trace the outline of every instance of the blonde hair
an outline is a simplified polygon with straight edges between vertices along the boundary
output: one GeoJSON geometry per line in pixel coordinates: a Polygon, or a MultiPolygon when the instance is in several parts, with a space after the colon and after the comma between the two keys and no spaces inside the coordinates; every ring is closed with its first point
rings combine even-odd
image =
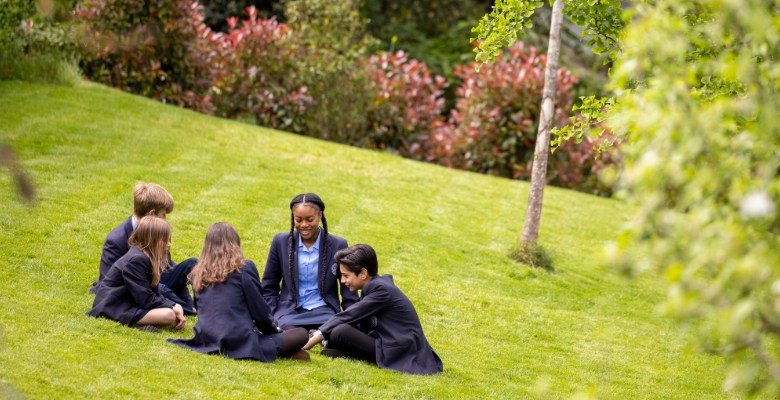
{"type": "Polygon", "coordinates": [[[134,214],[140,218],[148,214],[149,211],[154,210],[158,211],[163,210],[167,213],[172,213],[174,206],[174,201],[170,193],[159,184],[139,182],[134,186],[134,214]]]}
{"type": "Polygon", "coordinates": [[[240,238],[237,232],[228,222],[216,222],[208,230],[204,241],[204,245],[198,262],[189,276],[195,292],[200,292],[206,287],[225,281],[229,275],[240,270],[243,266],[245,258],[240,247],[240,238]]]}
{"type": "Polygon", "coordinates": [[[140,248],[150,260],[152,267],[152,276],[151,287],[157,286],[160,280],[161,272],[169,267],[167,245],[171,238],[172,230],[170,224],[164,219],[152,216],[147,216],[140,219],[138,225],[131,235],[128,241],[129,245],[140,248]]]}

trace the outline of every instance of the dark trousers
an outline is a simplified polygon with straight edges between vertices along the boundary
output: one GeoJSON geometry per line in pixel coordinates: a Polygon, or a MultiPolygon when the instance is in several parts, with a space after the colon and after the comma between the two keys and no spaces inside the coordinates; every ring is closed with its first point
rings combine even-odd
{"type": "Polygon", "coordinates": [[[348,324],[342,324],[333,329],[327,344],[327,348],[322,350],[321,354],[327,356],[336,358],[339,357],[356,359],[376,364],[376,357],[375,338],[366,334],[354,327],[348,324]]]}
{"type": "Polygon", "coordinates": [[[195,305],[188,289],[188,276],[197,262],[198,258],[190,258],[166,270],[161,274],[158,288],[161,294],[168,299],[182,306],[185,315],[196,315],[195,305]]]}

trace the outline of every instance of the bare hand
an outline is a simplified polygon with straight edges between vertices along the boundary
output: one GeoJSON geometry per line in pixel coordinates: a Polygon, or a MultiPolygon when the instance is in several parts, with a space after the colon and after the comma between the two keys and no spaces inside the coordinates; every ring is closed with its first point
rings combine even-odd
{"type": "Polygon", "coordinates": [[[323,340],[323,336],[321,332],[320,331],[316,331],[309,339],[307,343],[303,346],[302,350],[308,350],[310,349],[323,340]]]}
{"type": "Polygon", "coordinates": [[[183,309],[180,304],[177,304],[172,308],[175,314],[176,320],[173,326],[174,330],[181,330],[185,328],[186,326],[186,317],[184,316],[183,309]]]}

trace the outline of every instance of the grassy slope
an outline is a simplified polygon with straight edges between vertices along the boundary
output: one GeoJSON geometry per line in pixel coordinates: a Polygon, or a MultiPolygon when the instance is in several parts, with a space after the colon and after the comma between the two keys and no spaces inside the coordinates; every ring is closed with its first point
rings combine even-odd
{"type": "Polygon", "coordinates": [[[722,398],[722,359],[689,351],[672,323],[653,312],[663,293],[657,279],[626,280],[598,263],[598,248],[613,236],[629,210],[618,202],[548,187],[540,237],[555,259],[557,273],[549,274],[514,264],[506,256],[519,236],[528,187],[525,183],[455,171],[381,154],[200,115],[91,84],[73,88],[0,82],[0,140],[10,141],[34,180],[40,198],[33,207],[18,202],[8,175],[0,173],[0,283],[0,397],[148,398],[157,395],[174,398],[305,397],[457,398],[462,397],[563,398],[585,393],[603,398],[722,398]],[[314,353],[312,363],[302,364],[284,360],[266,364],[202,355],[167,344],[164,337],[191,337],[194,317],[183,333],[148,334],[84,315],[94,298],[86,290],[97,274],[101,243],[108,231],[132,212],[131,186],[139,180],[161,183],[176,198],[176,208],[169,218],[174,228],[173,259],[197,256],[207,227],[214,221],[230,221],[241,234],[246,255],[263,266],[273,233],[289,230],[288,201],[298,192],[315,191],[325,199],[330,230],[354,243],[370,243],[378,250],[381,272],[390,273],[415,304],[430,342],[444,360],[445,373],[430,377],[407,376],[354,362],[327,359],[314,353]]]}

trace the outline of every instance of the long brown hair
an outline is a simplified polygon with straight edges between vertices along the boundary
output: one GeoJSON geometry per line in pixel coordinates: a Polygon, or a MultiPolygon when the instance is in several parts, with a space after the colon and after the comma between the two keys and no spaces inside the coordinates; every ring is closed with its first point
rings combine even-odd
{"type": "Polygon", "coordinates": [[[208,229],[199,261],[193,269],[189,276],[195,292],[199,292],[208,286],[223,282],[234,272],[239,271],[243,266],[245,258],[240,247],[240,238],[237,232],[228,222],[216,222],[208,229]]]}
{"type": "Polygon", "coordinates": [[[169,267],[168,260],[168,250],[167,245],[171,238],[172,230],[170,224],[164,219],[152,216],[146,216],[141,218],[136,228],[131,235],[128,241],[128,245],[140,248],[150,260],[152,267],[152,276],[151,287],[157,286],[160,280],[160,276],[161,272],[169,267]]]}

